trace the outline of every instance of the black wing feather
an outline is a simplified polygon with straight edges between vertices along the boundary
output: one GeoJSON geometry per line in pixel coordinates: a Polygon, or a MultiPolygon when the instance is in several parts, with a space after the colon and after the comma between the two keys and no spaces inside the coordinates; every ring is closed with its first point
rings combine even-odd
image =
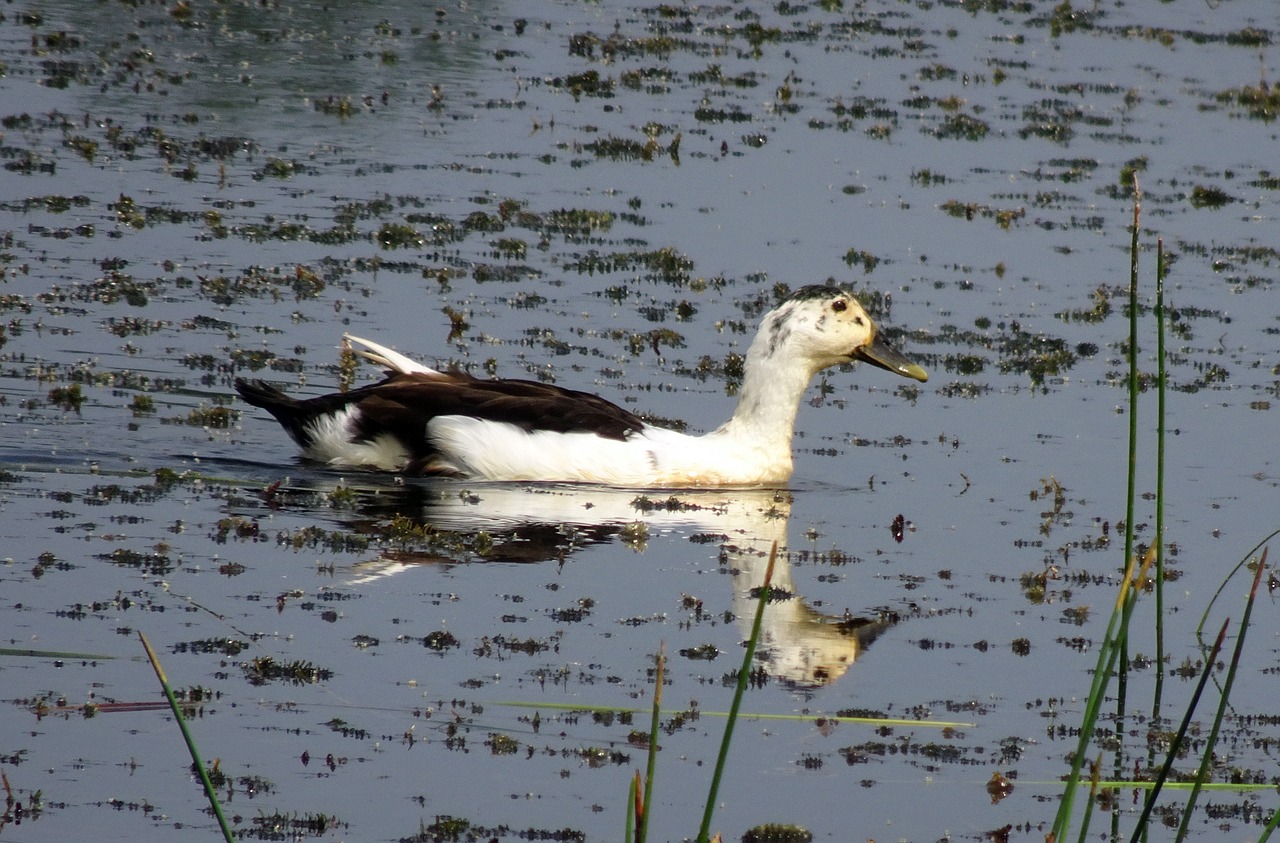
{"type": "Polygon", "coordinates": [[[526,431],[583,432],[621,441],[644,427],[644,422],[636,415],[596,395],[533,381],[514,379],[483,380],[458,372],[430,374],[397,372],[379,382],[352,390],[298,401],[261,381],[237,379],[235,385],[245,402],[269,411],[302,448],[311,444],[306,426],[318,417],[354,405],[358,406],[356,441],[367,441],[390,433],[411,451],[414,464],[429,464],[436,451],[426,437],[426,425],[438,415],[459,415],[512,424],[526,431]]]}
{"type": "Polygon", "coordinates": [[[644,422],[634,414],[596,395],[534,381],[514,379],[481,380],[462,373],[449,373],[446,379],[422,375],[396,375],[367,388],[429,417],[440,415],[461,415],[508,423],[530,432],[542,430],[564,433],[583,432],[619,440],[644,428],[644,422]]]}

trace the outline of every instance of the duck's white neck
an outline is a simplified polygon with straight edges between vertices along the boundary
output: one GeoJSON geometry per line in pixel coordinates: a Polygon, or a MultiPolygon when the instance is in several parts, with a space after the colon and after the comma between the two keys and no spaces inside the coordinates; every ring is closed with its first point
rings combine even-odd
{"type": "Polygon", "coordinates": [[[784,468],[788,476],[791,468],[791,450],[795,421],[800,402],[814,374],[807,361],[785,353],[776,353],[778,344],[768,330],[762,330],[750,347],[745,364],[745,374],[738,405],[731,419],[714,432],[712,436],[736,443],[743,453],[752,452],[757,460],[784,468]]]}

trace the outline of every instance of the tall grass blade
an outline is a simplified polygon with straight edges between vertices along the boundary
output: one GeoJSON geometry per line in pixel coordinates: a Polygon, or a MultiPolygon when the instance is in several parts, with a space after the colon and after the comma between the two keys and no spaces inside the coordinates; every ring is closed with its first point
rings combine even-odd
{"type": "MultiPolygon", "coordinates": [[[[1220,696],[1218,710],[1209,735],[1191,793],[1186,804],[1175,840],[1180,841],[1185,839],[1189,819],[1199,794],[1200,786],[1208,780],[1210,766],[1212,762],[1217,739],[1229,702],[1230,693],[1238,668],[1249,626],[1250,618],[1263,572],[1266,567],[1267,551],[1265,548],[1257,565],[1254,580],[1246,604],[1235,647],[1220,696]]],[[[1210,670],[1211,664],[1205,668],[1210,670]]]]}
{"type": "Polygon", "coordinates": [[[738,711],[747,686],[757,644],[759,640],[764,610],[769,599],[778,546],[776,540],[772,546],[759,597],[752,629],[739,673],[737,685],[726,723],[718,758],[704,810],[704,816],[697,839],[698,843],[708,843],[710,827],[720,784],[738,711]]]}
{"type": "Polygon", "coordinates": [[[1139,567],[1137,558],[1130,561],[1121,584],[1114,609],[1101,645],[1090,691],[1086,703],[1076,750],[1050,838],[1054,840],[1064,840],[1090,741],[1094,732],[1102,702],[1119,654],[1138,595],[1137,584],[1143,581],[1154,557],[1150,549],[1139,567]]]}
{"type": "Polygon", "coordinates": [[[635,843],[634,829],[636,819],[640,811],[639,803],[641,799],[639,771],[635,771],[634,775],[629,780],[629,788],[624,826],[624,843],[635,843]]]}
{"type": "Polygon", "coordinates": [[[1087,834],[1099,787],[1101,772],[1102,757],[1101,753],[1091,766],[1090,786],[1080,832],[1078,838],[1079,843],[1083,843],[1087,838],[1087,834]]]}
{"type": "Polygon", "coordinates": [[[1215,591],[1197,625],[1195,632],[1196,638],[1203,644],[1204,628],[1218,599],[1224,594],[1231,579],[1238,573],[1249,565],[1255,554],[1261,551],[1274,539],[1280,536],[1280,528],[1276,528],[1251,548],[1226,576],[1215,591]]]}
{"type": "Polygon", "coordinates": [[[208,799],[227,843],[233,843],[233,838],[212,784],[193,738],[189,731],[184,717],[168,683],[164,672],[145,635],[139,630],[139,637],[168,701],[188,748],[190,756],[199,775],[208,799]]]}
{"type": "Polygon", "coordinates": [[[0,647],[0,656],[11,657],[27,657],[70,660],[70,659],[90,661],[99,660],[111,660],[118,657],[112,655],[55,651],[37,650],[25,648],[10,648],[0,647]]]}
{"type": "Polygon", "coordinates": [[[1270,837],[1280,823],[1280,810],[1273,810],[1271,816],[1262,832],[1257,839],[1257,843],[1268,843],[1270,837]]]}

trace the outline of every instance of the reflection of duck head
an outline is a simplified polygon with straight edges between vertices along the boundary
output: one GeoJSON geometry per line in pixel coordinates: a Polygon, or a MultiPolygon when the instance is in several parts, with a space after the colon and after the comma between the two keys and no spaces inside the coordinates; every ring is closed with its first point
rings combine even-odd
{"type": "Polygon", "coordinates": [[[349,523],[357,532],[402,536],[401,546],[358,566],[349,582],[354,586],[423,564],[471,561],[537,562],[563,559],[583,547],[618,541],[640,552],[651,536],[667,533],[685,534],[695,542],[718,545],[720,562],[734,573],[733,609],[744,635],[748,634],[770,549],[776,543],[779,551],[773,581],[775,596],[765,611],[758,653],[769,674],[796,688],[811,688],[829,684],[844,674],[867,646],[898,619],[895,613],[881,612],[865,618],[823,615],[796,594],[786,548],[792,496],[786,491],[759,489],[713,489],[642,491],[568,484],[516,485],[447,481],[380,483],[375,479],[370,486],[347,488],[358,516],[349,523]]]}
{"type": "MultiPolygon", "coordinates": [[[[825,615],[815,610],[794,593],[790,567],[780,549],[773,577],[772,598],[764,613],[757,652],[769,674],[797,689],[809,689],[831,684],[842,676],[876,638],[900,619],[899,613],[882,610],[868,617],[825,615]]],[[[765,564],[757,555],[741,560],[748,563],[735,570],[734,593],[734,611],[744,635],[749,635],[758,597],[758,590],[763,581],[765,564]]]]}

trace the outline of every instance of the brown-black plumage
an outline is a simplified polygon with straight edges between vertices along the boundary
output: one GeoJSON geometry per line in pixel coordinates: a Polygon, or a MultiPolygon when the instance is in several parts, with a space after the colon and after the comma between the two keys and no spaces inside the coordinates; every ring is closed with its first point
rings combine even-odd
{"type": "Polygon", "coordinates": [[[382,381],[353,390],[298,400],[259,380],[236,379],[235,387],[245,402],[269,411],[303,449],[312,445],[311,425],[319,418],[353,406],[358,410],[352,420],[352,442],[367,442],[384,435],[393,436],[411,454],[410,470],[430,472],[436,450],[427,435],[427,425],[436,416],[463,416],[510,424],[527,432],[588,433],[620,441],[644,427],[644,422],[632,413],[596,395],[533,381],[514,379],[482,380],[462,372],[392,373],[382,381]]]}

